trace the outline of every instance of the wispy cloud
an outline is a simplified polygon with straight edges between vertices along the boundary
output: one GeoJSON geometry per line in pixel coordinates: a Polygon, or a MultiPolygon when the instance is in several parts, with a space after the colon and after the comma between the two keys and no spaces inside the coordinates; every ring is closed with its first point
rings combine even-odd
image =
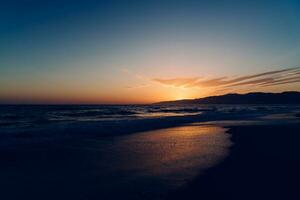
{"type": "Polygon", "coordinates": [[[164,85],[172,86],[177,87],[189,87],[189,86],[194,84],[198,82],[197,81],[201,78],[197,77],[194,77],[190,78],[180,78],[166,79],[162,79],[156,78],[152,80],[159,83],[160,83],[164,85]]]}
{"type": "Polygon", "coordinates": [[[300,75],[295,76],[286,78],[282,78],[280,79],[274,80],[267,82],[263,83],[262,86],[270,86],[283,84],[294,83],[300,82],[300,75]]]}
{"type": "Polygon", "coordinates": [[[217,77],[210,79],[205,79],[197,77],[189,77],[177,78],[169,79],[157,78],[151,79],[156,82],[164,85],[176,87],[193,88],[197,87],[202,88],[213,88],[219,91],[225,90],[236,89],[240,87],[267,87],[275,85],[287,84],[300,82],[300,66],[295,68],[291,68],[273,71],[271,71],[255,74],[242,76],[233,78],[225,76],[223,77],[217,77]]]}

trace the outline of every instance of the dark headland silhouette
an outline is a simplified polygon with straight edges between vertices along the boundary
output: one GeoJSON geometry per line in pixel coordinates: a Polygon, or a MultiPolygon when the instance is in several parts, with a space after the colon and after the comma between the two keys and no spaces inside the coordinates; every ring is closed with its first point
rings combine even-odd
{"type": "Polygon", "coordinates": [[[190,104],[300,104],[300,92],[294,91],[286,91],[288,92],[276,93],[264,93],[260,92],[243,94],[235,94],[237,93],[217,96],[212,96],[203,98],[193,99],[188,99],[172,101],[167,101],[155,103],[158,104],[165,104],[169,105],[171,104],[175,105],[190,104]]]}

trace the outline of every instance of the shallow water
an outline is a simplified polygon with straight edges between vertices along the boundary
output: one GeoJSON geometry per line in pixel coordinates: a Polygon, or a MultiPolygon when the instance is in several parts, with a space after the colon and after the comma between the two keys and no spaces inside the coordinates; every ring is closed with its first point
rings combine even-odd
{"type": "Polygon", "coordinates": [[[1,199],[43,199],[111,199],[115,198],[130,199],[158,199],[175,189],[182,186],[204,170],[216,164],[226,157],[230,143],[229,135],[225,133],[225,129],[213,125],[198,126],[192,125],[158,130],[124,136],[96,139],[75,140],[57,144],[37,145],[25,145],[21,147],[1,150],[0,155],[1,160],[0,177],[1,199]]]}
{"type": "Polygon", "coordinates": [[[92,122],[122,121],[159,118],[179,116],[190,116],[194,115],[203,116],[206,114],[212,114],[216,113],[221,114],[254,113],[259,113],[263,112],[266,113],[294,111],[297,110],[300,112],[300,105],[221,105],[144,105],[114,105],[110,106],[100,105],[0,105],[0,130],[6,128],[15,129],[15,131],[26,128],[40,127],[45,125],[72,122],[79,122],[94,121],[92,122]]]}

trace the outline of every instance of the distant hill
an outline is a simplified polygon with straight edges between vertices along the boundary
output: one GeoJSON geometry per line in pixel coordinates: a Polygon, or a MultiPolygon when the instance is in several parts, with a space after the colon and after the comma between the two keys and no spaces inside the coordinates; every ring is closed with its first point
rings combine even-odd
{"type": "Polygon", "coordinates": [[[217,96],[212,96],[203,98],[193,99],[180,100],[174,101],[168,101],[156,103],[156,104],[160,105],[169,104],[167,105],[173,104],[171,105],[192,104],[300,104],[300,92],[290,91],[286,92],[278,93],[263,93],[259,92],[255,93],[239,94],[229,94],[217,96]]]}

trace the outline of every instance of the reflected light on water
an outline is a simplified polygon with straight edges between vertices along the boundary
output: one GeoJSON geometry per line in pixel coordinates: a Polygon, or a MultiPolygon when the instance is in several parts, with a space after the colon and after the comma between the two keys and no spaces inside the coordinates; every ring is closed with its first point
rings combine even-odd
{"type": "Polygon", "coordinates": [[[205,168],[213,165],[216,161],[225,156],[227,148],[229,144],[223,128],[210,126],[187,126],[183,127],[180,127],[148,132],[132,136],[123,141],[121,145],[125,152],[130,154],[122,155],[130,160],[127,167],[133,167],[133,166],[148,173],[152,175],[162,175],[178,173],[184,173],[195,168],[205,168]]]}
{"type": "Polygon", "coordinates": [[[211,125],[197,125],[193,124],[180,127],[170,128],[122,136],[72,140],[57,144],[30,145],[29,147],[9,151],[10,158],[14,158],[14,162],[7,160],[2,162],[2,182],[20,192],[12,194],[21,197],[25,194],[33,199],[55,199],[59,193],[62,199],[125,199],[137,200],[144,199],[159,199],[173,190],[181,186],[209,167],[218,163],[227,155],[230,144],[229,135],[225,133],[225,129],[211,125]],[[10,177],[18,177],[16,181],[12,182],[10,177]],[[57,192],[50,193],[48,188],[52,188],[57,192]],[[41,194],[42,198],[34,198],[41,194]]]}
{"type": "Polygon", "coordinates": [[[103,163],[110,165],[105,167],[115,171],[121,172],[132,173],[139,177],[149,177],[154,178],[169,184],[178,186],[183,184],[197,175],[203,170],[214,165],[223,159],[227,155],[230,144],[229,135],[225,133],[225,129],[217,126],[195,126],[187,126],[164,129],[152,131],[126,136],[117,139],[109,146],[110,151],[106,161],[101,160],[102,165],[103,163]]]}

